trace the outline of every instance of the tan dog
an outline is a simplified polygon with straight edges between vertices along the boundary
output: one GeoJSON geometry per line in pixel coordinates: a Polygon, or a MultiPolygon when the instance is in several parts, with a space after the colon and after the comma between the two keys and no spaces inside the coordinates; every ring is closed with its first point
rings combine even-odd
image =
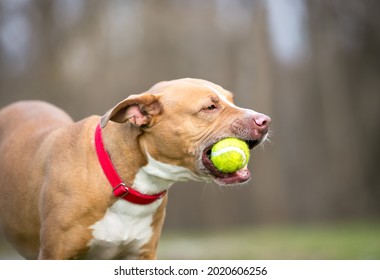
{"type": "MultiPolygon", "coordinates": [[[[247,141],[251,149],[266,139],[270,118],[262,114],[233,105],[231,94],[219,86],[203,80],[182,79],[157,84],[145,93],[130,96],[118,104],[102,117],[92,116],[76,123],[63,111],[47,103],[36,101],[17,102],[0,111],[0,225],[9,241],[27,259],[74,259],[79,258],[102,259],[152,259],[156,257],[156,249],[164,219],[167,196],[164,192],[176,181],[213,181],[222,185],[242,183],[251,178],[247,167],[234,173],[224,174],[216,170],[209,158],[209,150],[215,142],[226,137],[236,137],[247,141]],[[144,200],[134,203],[113,194],[110,180],[102,169],[94,135],[99,122],[100,149],[104,148],[117,173],[138,197],[160,194],[151,201],[144,200]]],[[[123,191],[128,189],[121,184],[123,191]]]]}

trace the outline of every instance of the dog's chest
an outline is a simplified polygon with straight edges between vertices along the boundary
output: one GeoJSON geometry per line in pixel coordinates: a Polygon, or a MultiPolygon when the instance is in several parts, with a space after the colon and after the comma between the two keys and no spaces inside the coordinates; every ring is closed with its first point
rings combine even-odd
{"type": "Polygon", "coordinates": [[[115,204],[110,207],[103,218],[91,226],[93,238],[88,244],[90,248],[86,257],[90,259],[134,259],[138,257],[142,248],[150,239],[153,233],[151,226],[154,212],[162,201],[160,200],[148,205],[138,205],[132,204],[124,200],[120,199],[115,204]]]}

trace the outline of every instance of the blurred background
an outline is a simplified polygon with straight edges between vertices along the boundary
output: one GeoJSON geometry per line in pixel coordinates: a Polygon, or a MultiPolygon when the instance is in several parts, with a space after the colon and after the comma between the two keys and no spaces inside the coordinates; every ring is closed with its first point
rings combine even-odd
{"type": "MultiPolygon", "coordinates": [[[[159,249],[159,258],[203,259],[380,259],[380,16],[380,2],[376,0],[158,0],[0,0],[0,107],[21,99],[42,99],[57,105],[79,120],[93,114],[101,115],[130,94],[141,93],[157,82],[185,77],[202,78],[221,85],[235,94],[235,103],[269,115],[272,119],[270,142],[252,152],[250,167],[254,177],[247,185],[236,187],[220,187],[212,184],[194,183],[177,184],[170,189],[167,216],[159,249]]],[[[4,259],[19,258],[0,238],[0,257],[4,259]]]]}

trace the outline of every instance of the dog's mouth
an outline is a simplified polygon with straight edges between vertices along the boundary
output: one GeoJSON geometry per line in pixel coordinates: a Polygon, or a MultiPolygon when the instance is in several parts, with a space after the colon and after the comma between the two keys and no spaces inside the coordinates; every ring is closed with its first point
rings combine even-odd
{"type": "MultiPolygon", "coordinates": [[[[211,159],[211,151],[212,147],[215,143],[204,149],[202,155],[202,162],[204,166],[209,172],[217,184],[222,185],[238,184],[243,183],[247,181],[251,178],[251,174],[247,167],[248,166],[243,167],[243,168],[232,173],[224,173],[218,170],[212,162],[211,159]]],[[[258,140],[244,140],[248,144],[250,151],[262,141],[258,140]]]]}

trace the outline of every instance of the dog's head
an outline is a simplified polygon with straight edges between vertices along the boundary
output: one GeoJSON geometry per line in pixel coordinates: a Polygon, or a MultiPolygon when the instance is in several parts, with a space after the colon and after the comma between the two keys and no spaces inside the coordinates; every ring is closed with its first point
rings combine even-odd
{"type": "Polygon", "coordinates": [[[142,130],[139,138],[140,144],[145,150],[147,157],[159,162],[173,166],[179,166],[189,170],[198,178],[204,180],[213,180],[220,185],[243,183],[250,179],[250,172],[246,167],[233,173],[225,174],[217,170],[210,160],[210,149],[218,141],[227,137],[235,137],[246,141],[251,150],[266,139],[271,119],[267,116],[248,109],[241,108],[234,105],[232,94],[221,87],[208,81],[193,79],[181,79],[172,81],[158,83],[145,93],[137,95],[132,95],[122,101],[101,118],[101,126],[105,127],[109,121],[124,123],[128,122],[142,130]]]}

